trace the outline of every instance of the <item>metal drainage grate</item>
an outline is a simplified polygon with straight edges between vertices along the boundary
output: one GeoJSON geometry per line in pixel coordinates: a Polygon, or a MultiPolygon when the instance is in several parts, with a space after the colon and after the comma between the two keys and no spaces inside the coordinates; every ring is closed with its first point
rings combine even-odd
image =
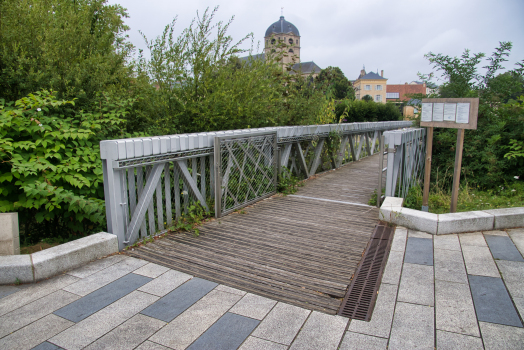
{"type": "Polygon", "coordinates": [[[374,307],[382,275],[389,254],[391,238],[393,237],[394,228],[377,224],[357,269],[340,308],[338,315],[358,320],[369,321],[374,307]]]}

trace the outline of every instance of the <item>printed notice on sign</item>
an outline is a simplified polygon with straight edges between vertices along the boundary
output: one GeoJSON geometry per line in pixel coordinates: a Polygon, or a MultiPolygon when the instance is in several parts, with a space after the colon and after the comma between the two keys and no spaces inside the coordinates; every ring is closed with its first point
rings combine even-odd
{"type": "Polygon", "coordinates": [[[432,103],[422,103],[422,110],[421,121],[426,122],[431,122],[432,120],[432,116],[433,108],[432,103]]]}
{"type": "Polygon", "coordinates": [[[444,109],[444,103],[434,103],[433,106],[433,111],[432,118],[433,116],[433,121],[437,122],[441,122],[443,121],[444,109]]]}
{"type": "Polygon", "coordinates": [[[456,108],[457,104],[453,103],[445,103],[444,106],[444,121],[450,121],[455,122],[456,112],[456,108]]]}
{"type": "Polygon", "coordinates": [[[456,120],[457,123],[469,124],[469,119],[470,103],[457,103],[456,120]]]}

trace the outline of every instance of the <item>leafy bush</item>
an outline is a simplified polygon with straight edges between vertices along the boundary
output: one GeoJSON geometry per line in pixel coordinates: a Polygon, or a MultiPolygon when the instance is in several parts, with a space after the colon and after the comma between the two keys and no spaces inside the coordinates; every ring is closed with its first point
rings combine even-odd
{"type": "Polygon", "coordinates": [[[392,121],[401,119],[401,114],[397,106],[392,103],[377,103],[373,101],[355,100],[344,100],[336,106],[335,111],[337,119],[347,123],[369,121],[373,122],[378,121],[392,121]]]}

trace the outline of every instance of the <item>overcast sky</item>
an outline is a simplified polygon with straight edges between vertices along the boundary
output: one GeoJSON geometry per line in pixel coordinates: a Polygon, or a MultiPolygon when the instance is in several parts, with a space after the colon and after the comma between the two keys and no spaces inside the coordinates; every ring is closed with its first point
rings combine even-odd
{"type": "Polygon", "coordinates": [[[178,15],[177,29],[179,33],[189,25],[197,10],[202,12],[208,7],[219,5],[218,20],[226,21],[236,16],[228,32],[236,41],[252,31],[256,41],[262,43],[266,29],[279,19],[282,6],[286,20],[297,26],[301,36],[301,61],[313,61],[322,68],[338,65],[349,79],[356,79],[363,64],[367,72],[384,70],[384,77],[388,78],[388,84],[397,84],[417,80],[417,72],[428,73],[432,70],[423,54],[431,52],[453,56],[460,56],[466,47],[473,52],[492,53],[500,41],[512,41],[513,49],[505,68],[513,68],[514,63],[524,58],[524,0],[399,0],[335,1],[327,0],[307,1],[275,0],[253,1],[212,0],[190,1],[156,0],[109,0],[127,8],[130,18],[125,21],[130,27],[129,35],[132,43],[139,48],[145,48],[144,42],[138,31],[140,30],[150,39],[160,35],[165,25],[178,15]]]}

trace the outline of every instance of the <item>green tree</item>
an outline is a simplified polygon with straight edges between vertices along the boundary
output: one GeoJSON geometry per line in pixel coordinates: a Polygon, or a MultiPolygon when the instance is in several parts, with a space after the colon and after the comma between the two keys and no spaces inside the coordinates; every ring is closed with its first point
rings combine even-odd
{"type": "Polygon", "coordinates": [[[341,69],[338,67],[332,67],[330,66],[322,70],[315,79],[315,83],[325,92],[331,94],[332,97],[338,100],[345,99],[355,99],[355,93],[351,83],[345,76],[341,69]]]}

